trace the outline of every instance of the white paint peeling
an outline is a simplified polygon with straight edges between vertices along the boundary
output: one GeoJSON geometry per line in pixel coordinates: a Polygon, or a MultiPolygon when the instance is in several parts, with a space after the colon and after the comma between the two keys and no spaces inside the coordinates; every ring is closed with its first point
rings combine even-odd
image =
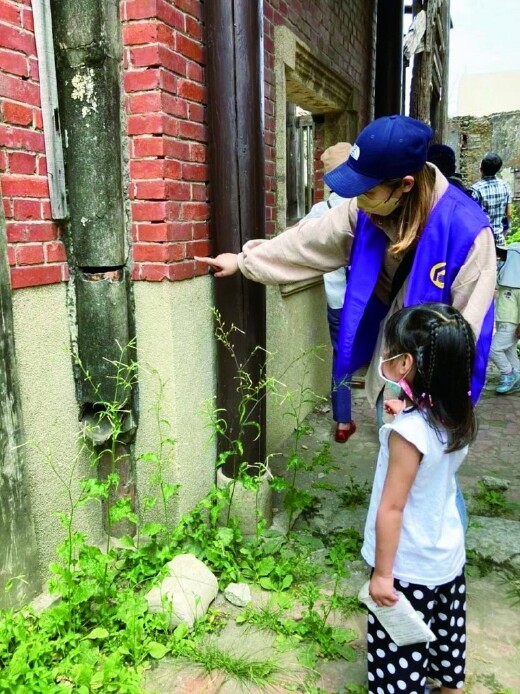
{"type": "Polygon", "coordinates": [[[75,100],[84,102],[82,109],[82,117],[84,118],[93,112],[97,112],[97,103],[94,91],[94,70],[91,68],[87,68],[83,72],[77,73],[72,79],[73,90],[71,96],[75,100]]]}
{"type": "Polygon", "coordinates": [[[80,221],[81,221],[82,226],[86,226],[87,222],[89,221],[88,218],[87,218],[83,216],[80,221]]]}

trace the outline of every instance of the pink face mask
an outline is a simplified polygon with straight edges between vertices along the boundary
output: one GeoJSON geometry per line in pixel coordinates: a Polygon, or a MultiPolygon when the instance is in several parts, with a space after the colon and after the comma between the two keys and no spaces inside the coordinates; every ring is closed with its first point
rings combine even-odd
{"type": "Polygon", "coordinates": [[[384,374],[382,370],[382,364],[393,360],[399,357],[404,356],[404,353],[400,353],[384,360],[381,356],[378,367],[378,374],[382,380],[395,387],[396,385],[401,388],[410,401],[414,401],[414,397],[411,388],[409,384],[405,379],[407,374],[405,374],[397,381],[387,378],[384,374]]]}

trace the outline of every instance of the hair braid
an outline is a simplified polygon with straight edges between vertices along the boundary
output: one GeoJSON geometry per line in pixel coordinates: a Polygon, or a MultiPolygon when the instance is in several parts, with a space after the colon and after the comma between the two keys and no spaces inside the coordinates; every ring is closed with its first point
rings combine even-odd
{"type": "Polygon", "coordinates": [[[466,350],[466,374],[468,390],[468,396],[471,396],[471,390],[473,367],[473,357],[472,342],[470,334],[469,335],[468,324],[462,315],[458,314],[455,318],[464,335],[466,350]]]}
{"type": "Polygon", "coordinates": [[[432,321],[429,326],[430,342],[428,372],[426,380],[427,394],[431,396],[431,385],[434,377],[436,364],[437,334],[440,327],[438,321],[432,321]]]}

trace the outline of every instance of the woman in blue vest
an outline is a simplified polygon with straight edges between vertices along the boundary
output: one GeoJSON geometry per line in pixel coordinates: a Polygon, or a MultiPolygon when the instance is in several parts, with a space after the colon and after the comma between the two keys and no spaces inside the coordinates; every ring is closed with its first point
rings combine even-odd
{"type": "Polygon", "coordinates": [[[351,266],[340,331],[336,376],[337,383],[364,365],[369,364],[366,380],[367,396],[373,407],[384,385],[376,372],[386,318],[404,306],[437,301],[453,305],[469,322],[477,339],[477,352],[472,387],[472,400],[477,401],[483,386],[493,327],[493,296],[496,278],[496,260],[494,242],[487,217],[476,203],[461,191],[450,185],[435,165],[427,162],[428,148],[433,132],[426,124],[409,117],[397,115],[379,118],[368,125],[359,135],[348,159],[324,177],[330,188],[346,200],[317,219],[304,220],[274,238],[249,241],[239,254],[225,253],[214,258],[197,258],[209,265],[216,277],[225,277],[239,270],[249,279],[267,284],[276,284],[307,280],[346,265],[351,266]]]}

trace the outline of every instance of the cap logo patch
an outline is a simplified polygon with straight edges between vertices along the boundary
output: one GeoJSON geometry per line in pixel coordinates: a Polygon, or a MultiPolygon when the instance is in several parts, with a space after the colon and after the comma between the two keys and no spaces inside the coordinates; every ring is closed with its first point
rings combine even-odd
{"type": "Polygon", "coordinates": [[[356,144],[354,144],[351,150],[350,157],[351,157],[355,160],[358,160],[360,155],[360,149],[358,145],[356,144]]]}

